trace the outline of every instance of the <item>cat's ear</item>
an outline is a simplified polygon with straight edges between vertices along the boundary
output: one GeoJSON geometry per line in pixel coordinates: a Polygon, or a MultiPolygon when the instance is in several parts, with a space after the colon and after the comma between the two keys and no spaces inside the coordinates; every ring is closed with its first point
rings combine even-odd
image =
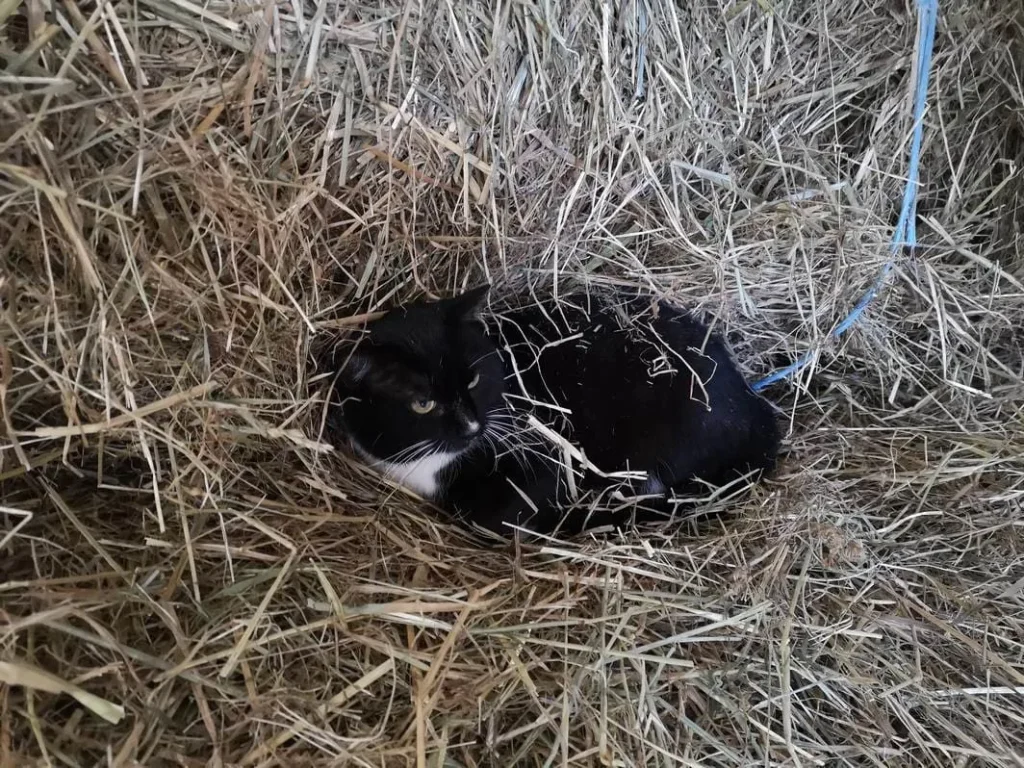
{"type": "Polygon", "coordinates": [[[490,289],[490,284],[484,284],[448,300],[446,308],[448,319],[458,322],[471,322],[479,319],[485,301],[490,289]]]}
{"type": "Polygon", "coordinates": [[[332,372],[334,376],[347,386],[353,386],[364,380],[372,367],[372,354],[365,344],[354,348],[351,344],[335,343],[323,350],[319,358],[321,367],[325,370],[332,372]]]}
{"type": "Polygon", "coordinates": [[[369,373],[372,367],[372,363],[371,356],[364,351],[356,349],[340,361],[341,367],[339,374],[343,381],[351,386],[359,383],[364,380],[369,373]]]}

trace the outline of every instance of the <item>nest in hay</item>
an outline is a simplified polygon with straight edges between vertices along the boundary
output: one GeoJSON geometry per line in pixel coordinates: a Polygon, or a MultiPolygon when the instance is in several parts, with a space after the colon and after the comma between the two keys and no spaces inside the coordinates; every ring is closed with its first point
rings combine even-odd
{"type": "Polygon", "coordinates": [[[0,1],[0,765],[703,766],[1020,765],[1024,682],[1024,353],[1022,14],[1019,3],[958,0],[942,3],[920,177],[919,249],[899,256],[887,288],[839,347],[822,343],[886,260],[904,184],[917,25],[914,7],[886,1],[763,3],[272,3],[0,1]],[[787,419],[784,460],[774,480],[735,503],[729,523],[696,534],[665,528],[482,549],[435,512],[322,441],[323,394],[308,361],[310,346],[371,313],[411,298],[445,295],[485,279],[509,290],[546,290],[558,281],[637,286],[711,316],[752,378],[815,348],[815,364],[767,393],[787,419]]]}

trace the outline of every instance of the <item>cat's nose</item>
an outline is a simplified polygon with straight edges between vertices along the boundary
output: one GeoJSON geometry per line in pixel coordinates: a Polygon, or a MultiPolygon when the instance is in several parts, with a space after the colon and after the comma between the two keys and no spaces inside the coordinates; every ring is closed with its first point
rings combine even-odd
{"type": "Polygon", "coordinates": [[[481,429],[481,425],[479,421],[470,417],[464,417],[461,421],[462,430],[464,437],[472,437],[478,434],[481,429]]]}

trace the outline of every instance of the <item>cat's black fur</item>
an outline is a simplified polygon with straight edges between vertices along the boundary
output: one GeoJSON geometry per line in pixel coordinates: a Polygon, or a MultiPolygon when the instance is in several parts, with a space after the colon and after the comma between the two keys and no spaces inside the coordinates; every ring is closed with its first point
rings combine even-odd
{"type": "Polygon", "coordinates": [[[671,507],[650,498],[667,492],[689,496],[774,467],[780,438],[771,406],[750,389],[719,338],[688,313],[650,297],[618,293],[607,296],[579,294],[502,313],[484,324],[477,313],[487,287],[445,301],[416,303],[396,309],[371,324],[354,350],[337,347],[325,362],[336,375],[328,420],[328,437],[338,444],[347,438],[368,461],[415,455],[408,446],[431,439],[430,449],[459,455],[440,472],[432,500],[467,522],[507,535],[515,524],[540,532],[575,532],[587,527],[663,516],[671,507]],[[579,448],[590,468],[566,477],[566,441],[579,448]],[[644,503],[613,502],[613,486],[629,496],[647,494],[644,503]],[[606,477],[626,471],[646,473],[651,482],[606,477]],[[410,404],[435,402],[429,413],[416,413],[410,404]],[[542,434],[544,426],[567,439],[561,443],[542,434]],[[531,416],[543,425],[540,431],[527,425],[531,416]]]}

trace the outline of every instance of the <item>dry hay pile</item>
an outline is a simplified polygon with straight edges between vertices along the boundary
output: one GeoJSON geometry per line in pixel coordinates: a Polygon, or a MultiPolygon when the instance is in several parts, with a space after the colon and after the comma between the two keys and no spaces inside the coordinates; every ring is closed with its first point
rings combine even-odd
{"type": "Polygon", "coordinates": [[[741,502],[738,520],[700,535],[658,530],[482,551],[434,514],[320,442],[321,394],[306,352],[344,319],[422,294],[441,295],[481,279],[543,287],[553,279],[637,283],[715,316],[753,377],[823,340],[883,264],[903,189],[915,52],[915,9],[889,0],[726,4],[594,3],[242,3],[159,0],[92,4],[0,1],[0,272],[3,445],[0,451],[0,765],[849,766],[1021,766],[1024,731],[1024,429],[1022,423],[1024,67],[1020,3],[950,0],[941,9],[921,175],[918,252],[901,255],[889,287],[839,349],[824,344],[813,368],[768,392],[788,421],[786,457],[776,479],[741,502]]]}

